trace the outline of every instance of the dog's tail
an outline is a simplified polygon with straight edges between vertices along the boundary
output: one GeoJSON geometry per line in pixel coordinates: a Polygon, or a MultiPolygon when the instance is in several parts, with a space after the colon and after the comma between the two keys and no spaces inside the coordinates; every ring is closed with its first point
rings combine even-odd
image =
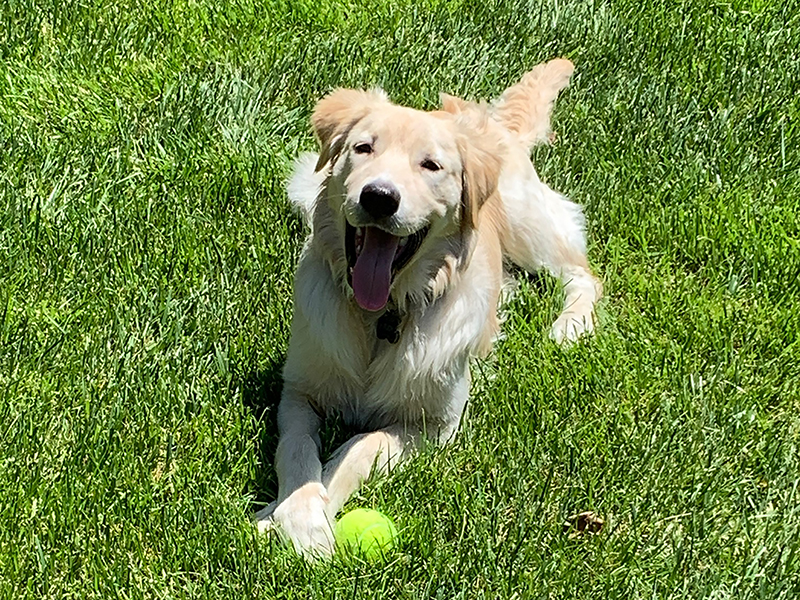
{"type": "Polygon", "coordinates": [[[573,63],[565,59],[555,59],[537,66],[525,75],[520,82],[506,90],[494,103],[492,109],[492,116],[517,136],[530,149],[535,145],[549,140],[550,131],[550,114],[559,92],[568,85],[574,69],[573,63]]]}

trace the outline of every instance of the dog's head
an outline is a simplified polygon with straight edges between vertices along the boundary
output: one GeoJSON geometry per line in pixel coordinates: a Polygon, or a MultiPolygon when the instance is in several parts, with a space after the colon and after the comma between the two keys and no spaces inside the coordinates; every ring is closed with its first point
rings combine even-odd
{"type": "MultiPolygon", "coordinates": [[[[479,110],[461,110],[456,106],[435,112],[424,112],[391,104],[382,92],[341,89],[318,102],[311,121],[321,146],[316,170],[329,169],[321,201],[328,203],[326,213],[333,222],[340,247],[347,263],[345,272],[357,303],[365,310],[376,311],[385,307],[397,279],[405,279],[405,288],[419,286],[435,277],[435,272],[449,255],[460,254],[460,260],[466,260],[471,232],[476,228],[481,207],[495,191],[501,166],[502,140],[479,110]]],[[[406,293],[423,295],[425,290],[407,289],[406,293]]]]}

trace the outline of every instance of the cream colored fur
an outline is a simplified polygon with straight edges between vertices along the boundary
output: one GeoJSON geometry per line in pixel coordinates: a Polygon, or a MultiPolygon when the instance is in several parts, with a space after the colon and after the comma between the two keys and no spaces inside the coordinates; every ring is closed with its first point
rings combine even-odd
{"type": "Polygon", "coordinates": [[[296,273],[292,333],[284,373],[284,390],[278,413],[280,439],[276,455],[280,497],[257,515],[261,528],[277,528],[301,552],[310,558],[331,554],[334,544],[332,522],[348,498],[370,474],[384,472],[413,451],[423,440],[448,441],[455,433],[470,391],[469,359],[487,353],[499,329],[497,314],[504,279],[503,260],[509,260],[530,271],[544,268],[563,282],[567,300],[549,335],[558,343],[574,340],[593,329],[593,309],[602,288],[588,268],[582,210],[539,180],[529,158],[530,146],[548,136],[550,112],[558,92],[568,84],[573,65],[563,59],[538,66],[490,107],[443,95],[443,110],[427,113],[391,104],[382,92],[337,91],[319,102],[312,119],[321,153],[299,158],[288,194],[311,226],[296,273]],[[401,193],[398,213],[380,227],[401,237],[429,226],[429,233],[411,261],[394,277],[390,296],[404,317],[396,345],[375,337],[379,314],[360,309],[347,282],[348,264],[344,245],[345,219],[354,227],[371,225],[358,201],[362,188],[377,178],[391,182],[401,193]],[[338,412],[349,423],[367,432],[349,439],[324,466],[319,457],[319,427],[324,416],[338,412]],[[364,142],[375,146],[368,155],[355,149],[364,142]],[[435,160],[437,170],[419,167],[426,160],[435,160]]]}

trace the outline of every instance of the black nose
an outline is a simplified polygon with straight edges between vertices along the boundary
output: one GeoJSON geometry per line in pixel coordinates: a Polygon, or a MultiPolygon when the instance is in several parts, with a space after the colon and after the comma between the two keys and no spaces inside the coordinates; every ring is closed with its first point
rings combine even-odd
{"type": "Polygon", "coordinates": [[[397,212],[400,201],[400,193],[393,185],[382,182],[374,182],[368,184],[363,187],[360,195],[360,204],[368,214],[374,218],[378,219],[390,216],[397,212]]]}

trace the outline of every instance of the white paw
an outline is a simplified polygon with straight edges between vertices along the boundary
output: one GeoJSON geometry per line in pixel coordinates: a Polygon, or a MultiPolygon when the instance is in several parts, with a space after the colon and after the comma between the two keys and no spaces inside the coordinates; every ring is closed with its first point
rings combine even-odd
{"type": "Polygon", "coordinates": [[[325,508],[328,503],[327,493],[322,483],[308,483],[295,491],[272,510],[271,517],[267,512],[273,506],[271,505],[259,512],[259,517],[264,512],[266,518],[258,521],[259,531],[274,529],[290,540],[297,551],[307,558],[313,559],[330,556],[334,549],[334,536],[332,527],[325,513],[325,508]]]}
{"type": "Polygon", "coordinates": [[[550,332],[550,338],[560,345],[577,341],[582,336],[587,335],[592,333],[594,329],[594,323],[592,313],[587,314],[569,311],[565,311],[559,317],[552,326],[550,332]]]}
{"type": "Polygon", "coordinates": [[[271,531],[275,530],[275,523],[273,519],[273,514],[278,505],[278,501],[274,501],[256,513],[254,518],[260,534],[267,531],[271,531]]]}

